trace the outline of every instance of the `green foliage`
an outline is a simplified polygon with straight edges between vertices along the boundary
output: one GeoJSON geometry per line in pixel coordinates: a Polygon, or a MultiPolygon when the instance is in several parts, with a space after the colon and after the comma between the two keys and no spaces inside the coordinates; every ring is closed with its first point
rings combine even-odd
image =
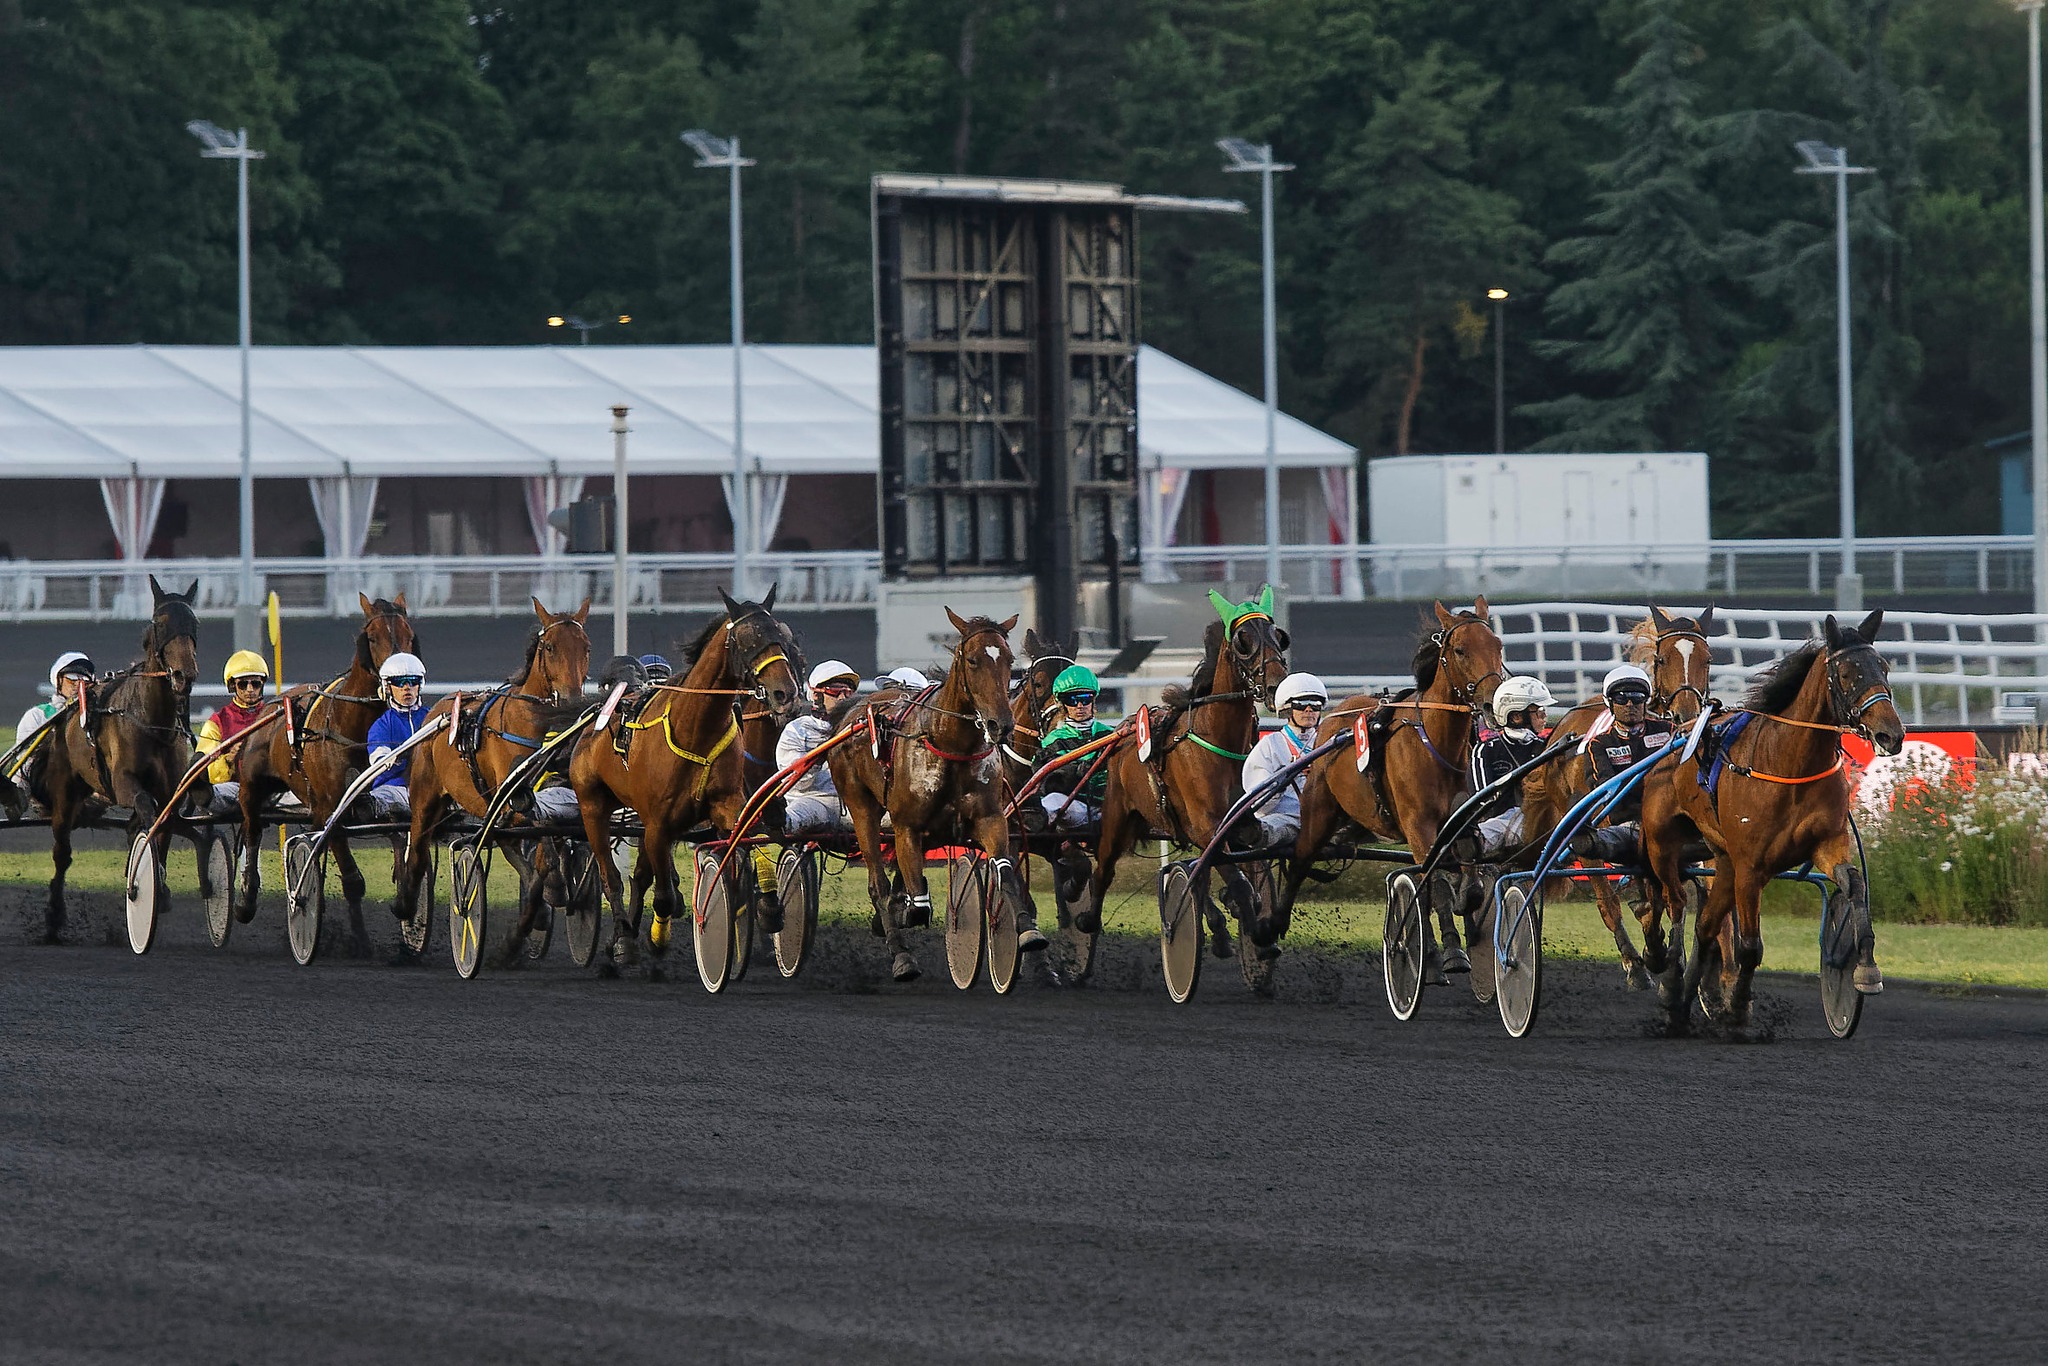
{"type": "MultiPolygon", "coordinates": [[[[1492,286],[1511,289],[1505,339],[1511,444],[1708,449],[1720,534],[1824,531],[1835,501],[1833,205],[1825,185],[1793,174],[1795,137],[1837,141],[1878,174],[1858,179],[1852,204],[1860,517],[1866,531],[1990,530],[1997,515],[1985,442],[2024,423],[2024,24],[2002,0],[1552,0],[1539,6],[1439,0],[306,0],[0,0],[0,343],[228,341],[234,333],[233,168],[198,159],[185,120],[248,126],[269,157],[252,169],[257,336],[266,341],[523,342],[550,340],[549,313],[635,316],[600,341],[716,340],[726,335],[725,177],[695,168],[677,133],[696,124],[738,137],[760,164],[745,175],[748,335],[764,341],[856,341],[870,336],[868,177],[885,170],[1103,178],[1148,191],[1256,199],[1256,183],[1220,173],[1217,136],[1270,140],[1293,169],[1275,186],[1284,403],[1374,454],[1487,449],[1492,429],[1492,286]]],[[[1149,214],[1142,239],[1145,338],[1247,389],[1259,384],[1257,217],[1149,214]]]]}
{"type": "Polygon", "coordinates": [[[1875,914],[1892,919],[1937,923],[2048,926],[2048,794],[2048,781],[1987,768],[1970,784],[1931,774],[1903,795],[1888,814],[1865,821],[1863,832],[1875,914]]]}

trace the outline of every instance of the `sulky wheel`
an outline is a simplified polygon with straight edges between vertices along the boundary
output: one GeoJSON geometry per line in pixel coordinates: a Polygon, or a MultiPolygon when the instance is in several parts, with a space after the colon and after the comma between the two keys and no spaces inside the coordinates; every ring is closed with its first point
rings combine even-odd
{"type": "Polygon", "coordinates": [[[735,933],[734,880],[729,876],[719,877],[719,852],[701,848],[695,852],[691,920],[693,941],[700,980],[707,991],[714,994],[721,992],[732,978],[735,933]]]}
{"type": "MultiPolygon", "coordinates": [[[[1487,867],[1472,869],[1468,875],[1477,885],[1480,909],[1466,920],[1469,931],[1468,953],[1471,965],[1469,985],[1477,1002],[1482,1006],[1494,1002],[1497,984],[1498,956],[1493,941],[1492,896],[1496,870],[1487,867]]],[[[1471,888],[1472,881],[1461,883],[1461,888],[1471,888]]]]}
{"type": "Polygon", "coordinates": [[[588,967],[596,956],[604,902],[601,872],[597,859],[581,844],[570,844],[564,875],[569,888],[569,901],[563,913],[571,960],[579,968],[588,967]]]}
{"type": "Polygon", "coordinates": [[[1092,869],[1085,856],[1074,859],[1070,850],[1069,861],[1055,858],[1051,864],[1059,933],[1051,938],[1047,954],[1054,978],[1062,985],[1078,986],[1087,982],[1093,971],[1100,930],[1084,932],[1074,923],[1076,914],[1093,906],[1092,890],[1088,875],[1092,869]]]}
{"type": "Polygon", "coordinates": [[[287,929],[288,942],[295,961],[302,966],[309,966],[317,955],[324,904],[325,862],[313,851],[314,835],[309,832],[293,836],[286,841],[284,853],[287,929]]]}
{"type": "Polygon", "coordinates": [[[985,928],[985,910],[984,861],[978,853],[966,853],[949,860],[945,939],[946,954],[950,978],[958,989],[967,990],[973,986],[980,969],[985,928]]]}
{"type": "Polygon", "coordinates": [[[225,947],[236,918],[233,905],[240,838],[230,831],[219,831],[203,842],[199,854],[209,892],[202,900],[209,941],[216,948],[225,947]]]}
{"type": "Polygon", "coordinates": [[[440,856],[437,851],[429,860],[415,899],[413,917],[400,923],[401,938],[407,949],[415,955],[423,955],[429,947],[434,914],[440,856]]]}
{"type": "Polygon", "coordinates": [[[784,978],[793,978],[801,971],[816,934],[820,897],[822,854],[792,846],[783,850],[778,861],[778,895],[783,911],[783,928],[772,937],[777,968],[784,978]]]}
{"type": "Polygon", "coordinates": [[[488,865],[474,842],[464,842],[451,849],[451,899],[449,909],[449,929],[452,957],[459,976],[466,980],[476,976],[481,966],[488,927],[488,865]]]}
{"type": "Polygon", "coordinates": [[[127,869],[125,905],[129,944],[137,956],[147,953],[153,941],[159,905],[164,898],[164,868],[152,842],[139,835],[131,846],[127,869]]]}
{"type": "Polygon", "coordinates": [[[1169,995],[1175,1004],[1184,1004],[1192,998],[1199,983],[1204,947],[1202,897],[1190,878],[1188,864],[1175,862],[1162,869],[1159,895],[1161,922],[1161,944],[1162,966],[1169,995]]]}
{"type": "Polygon", "coordinates": [[[1534,1024],[1540,1003],[1542,958],[1541,901],[1532,899],[1523,887],[1517,884],[1500,892],[1492,935],[1497,948],[1497,1002],[1502,1021],[1511,1037],[1522,1038],[1534,1024]]]}
{"type": "Polygon", "coordinates": [[[734,921],[730,982],[742,981],[751,963],[754,939],[759,921],[754,905],[756,877],[750,850],[743,850],[732,866],[734,921]]]}
{"type": "MultiPolygon", "coordinates": [[[[1239,926],[1237,954],[1241,975],[1246,987],[1262,998],[1270,998],[1275,994],[1273,982],[1275,963],[1279,955],[1278,944],[1261,948],[1253,944],[1249,921],[1239,926]]],[[[1261,861],[1240,866],[1250,885],[1255,914],[1271,918],[1275,912],[1278,897],[1271,863],[1261,861]]]]}
{"type": "Polygon", "coordinates": [[[989,983],[998,995],[1007,994],[1015,983],[1020,959],[1019,922],[1022,905],[1021,883],[1013,871],[1004,876],[1007,865],[1000,869],[995,863],[986,863],[983,878],[987,886],[984,899],[987,921],[985,954],[989,983]]]}
{"type": "Polygon", "coordinates": [[[1820,933],[1820,984],[1823,1009],[1830,1032],[1837,1039],[1847,1039],[1856,1031],[1863,1005],[1863,997],[1854,987],[1854,972],[1858,959],[1856,916],[1849,892],[1830,888],[1825,898],[1820,933]]]}
{"type": "Polygon", "coordinates": [[[1404,1021],[1412,1019],[1422,990],[1427,943],[1426,910],[1413,874],[1403,871],[1389,880],[1387,907],[1383,927],[1383,973],[1389,1006],[1396,1019],[1404,1021]]]}

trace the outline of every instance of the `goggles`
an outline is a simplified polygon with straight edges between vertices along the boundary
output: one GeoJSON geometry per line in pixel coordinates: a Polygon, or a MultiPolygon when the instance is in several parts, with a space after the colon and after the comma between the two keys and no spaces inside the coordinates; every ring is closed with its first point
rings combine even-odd
{"type": "Polygon", "coordinates": [[[1071,707],[1088,706],[1094,705],[1097,696],[1095,692],[1081,691],[1076,691],[1060,695],[1058,699],[1062,705],[1071,707]]]}
{"type": "Polygon", "coordinates": [[[855,685],[841,681],[835,681],[818,684],[813,691],[828,696],[843,696],[849,694],[855,690],[855,685]]]}
{"type": "Polygon", "coordinates": [[[1324,710],[1327,704],[1324,699],[1304,698],[1290,701],[1286,706],[1288,710],[1302,710],[1319,711],[1324,710]]]}
{"type": "Polygon", "coordinates": [[[424,680],[423,676],[415,675],[401,675],[392,677],[386,680],[388,686],[392,688],[423,688],[424,680]]]}
{"type": "Polygon", "coordinates": [[[1608,695],[1606,700],[1612,705],[1640,706],[1649,703],[1649,692],[1635,688],[1625,688],[1616,690],[1608,695]]]}

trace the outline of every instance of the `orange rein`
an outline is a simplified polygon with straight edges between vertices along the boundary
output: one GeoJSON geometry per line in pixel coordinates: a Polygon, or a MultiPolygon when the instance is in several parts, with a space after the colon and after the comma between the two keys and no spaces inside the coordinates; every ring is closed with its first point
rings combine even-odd
{"type": "Polygon", "coordinates": [[[1840,749],[1840,736],[1849,733],[1851,728],[1833,724],[1808,722],[1742,708],[1746,713],[1771,722],[1805,729],[1832,732],[1837,735],[1837,753],[1835,763],[1819,773],[1802,776],[1785,776],[1766,773],[1729,763],[1728,770],[1742,776],[1765,782],[1790,786],[1810,784],[1844,771],[1848,758],[1840,749]]]}

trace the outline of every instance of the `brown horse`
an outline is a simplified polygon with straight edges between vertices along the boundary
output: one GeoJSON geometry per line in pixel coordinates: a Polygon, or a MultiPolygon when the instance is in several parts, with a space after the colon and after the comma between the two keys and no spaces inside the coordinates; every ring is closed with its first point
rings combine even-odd
{"type": "MultiPolygon", "coordinates": [[[[1206,847],[1242,791],[1242,764],[1258,737],[1258,706],[1271,708],[1275,692],[1288,673],[1286,633],[1274,623],[1269,589],[1256,604],[1242,604],[1205,630],[1204,655],[1188,686],[1167,689],[1161,706],[1148,713],[1152,743],[1150,757],[1140,757],[1138,744],[1120,744],[1107,762],[1107,784],[1088,904],[1075,910],[1074,924],[1088,934],[1100,929],[1100,910],[1119,862],[1148,832],[1163,831],[1177,847],[1206,847]]],[[[1260,913],[1251,885],[1237,865],[1218,865],[1226,898],[1245,927],[1260,913]]],[[[1232,951],[1229,931],[1220,913],[1206,906],[1213,955],[1226,958],[1232,951]]]]}
{"type": "MultiPolygon", "coordinates": [[[[552,613],[536,599],[531,603],[540,626],[527,636],[523,661],[502,687],[483,697],[456,695],[438,702],[426,719],[453,713],[458,705],[477,728],[474,752],[466,755],[463,746],[431,741],[412,751],[408,767],[411,825],[392,909],[399,921],[413,920],[420,889],[432,860],[434,831],[455,807],[481,819],[493,794],[513,768],[537,749],[564,715],[580,707],[589,668],[590,644],[585,625],[591,603],[587,597],[575,612],[552,613]]],[[[521,913],[506,955],[507,963],[517,963],[540,906],[545,867],[515,840],[504,847],[521,873],[521,913]]]]}
{"type": "MultiPolygon", "coordinates": [[[[386,705],[379,693],[379,667],[392,653],[418,653],[418,644],[402,591],[393,600],[358,598],[364,616],[348,670],[319,689],[292,689],[285,700],[293,709],[293,725],[273,725],[264,739],[244,746],[235,760],[244,835],[243,892],[235,911],[244,924],[254,916],[260,893],[260,840],[264,807],[277,795],[290,790],[307,809],[317,830],[332,816],[342,794],[367,762],[366,735],[386,705]]],[[[366,883],[344,833],[337,829],[327,846],[335,857],[348,907],[352,951],[360,957],[370,953],[370,942],[360,909],[366,883]]]]}
{"type": "MultiPolygon", "coordinates": [[[[197,671],[196,582],[182,594],[166,592],[152,575],[153,614],[142,638],[143,660],[87,688],[85,704],[65,715],[43,778],[50,803],[53,867],[46,917],[45,942],[59,943],[67,918],[63,884],[72,859],[71,836],[86,807],[94,801],[130,809],[129,842],[147,830],[173,793],[190,760],[190,693],[197,671]]],[[[201,880],[207,876],[202,858],[201,880]]]]}
{"type": "Polygon", "coordinates": [[[1012,738],[1003,745],[1004,774],[1012,792],[1019,790],[1034,772],[1041,738],[1054,706],[1053,684],[1059,673],[1076,662],[1073,654],[1078,647],[1078,633],[1064,644],[1041,637],[1035,630],[1027,627],[1025,639],[1025,662],[1016,692],[1011,698],[1012,738]]]}
{"type": "MultiPolygon", "coordinates": [[[[1647,617],[1632,628],[1625,660],[1644,669],[1652,680],[1651,712],[1685,724],[1695,719],[1707,700],[1710,683],[1709,637],[1715,610],[1710,606],[1697,618],[1669,615],[1652,603],[1647,617]]],[[[1634,908],[1645,946],[1639,955],[1627,931],[1615,885],[1607,878],[1594,878],[1591,885],[1602,919],[1616,943],[1627,985],[1632,990],[1645,990],[1653,976],[1660,978],[1671,972],[1661,910],[1651,898],[1637,899],[1634,908]]],[[[1566,813],[1596,782],[1590,757],[1564,759],[1528,775],[1523,784],[1523,849],[1536,852],[1566,813]]],[[[1606,706],[1598,697],[1573,707],[1551,732],[1550,743],[1585,734],[1596,722],[1606,706]]]]}
{"type": "Polygon", "coordinates": [[[1763,954],[1760,896],[1770,877],[1810,864],[1830,876],[1852,904],[1858,940],[1855,989],[1871,994],[1882,989],[1861,868],[1849,823],[1850,791],[1840,747],[1843,733],[1863,734],[1882,754],[1896,754],[1904,742],[1904,726],[1888,690],[1888,669],[1872,643],[1883,623],[1880,609],[1851,630],[1826,617],[1821,638],[1809,641],[1757,679],[1744,697],[1747,727],[1724,745],[1726,761],[1715,794],[1698,781],[1706,755],[1667,760],[1644,781],[1643,841],[1656,895],[1677,906],[1687,857],[1701,841],[1711,851],[1716,873],[1694,929],[1695,951],[1669,1007],[1672,1033],[1686,1030],[1692,997],[1698,995],[1710,1018],[1721,1015],[1738,1028],[1749,1021],[1753,978],[1763,954]],[[1705,989],[1707,973],[1719,971],[1718,990],[1705,989]]]}
{"type": "Polygon", "coordinates": [[[829,766],[865,859],[877,922],[893,955],[892,977],[902,983],[920,975],[904,930],[930,921],[931,904],[924,867],[926,850],[941,836],[964,830],[993,862],[997,873],[1021,898],[1021,881],[1011,860],[1001,746],[1009,740],[1014,722],[1008,694],[1013,657],[1008,637],[1017,619],[962,618],[948,609],[946,614],[959,635],[943,682],[914,696],[899,688],[850,699],[833,713],[835,727],[866,723],[866,737],[837,745],[829,754],[829,766]],[[903,891],[893,895],[880,837],[884,812],[892,822],[895,860],[903,891]]]}
{"type": "MultiPolygon", "coordinates": [[[[1318,745],[1356,729],[1359,717],[1367,717],[1370,742],[1379,751],[1361,772],[1354,747],[1342,745],[1316,762],[1305,775],[1299,831],[1272,921],[1254,928],[1268,944],[1286,933],[1299,889],[1317,858],[1348,819],[1373,839],[1405,843],[1417,860],[1427,856],[1442,823],[1466,792],[1474,714],[1487,705],[1506,672],[1501,641],[1490,625],[1487,601],[1481,596],[1471,611],[1452,612],[1435,602],[1435,626],[1419,642],[1411,666],[1416,685],[1388,702],[1365,694],[1345,699],[1320,723],[1318,745]]],[[[1425,943],[1430,966],[1462,968],[1464,953],[1451,917],[1461,907],[1468,917],[1479,909],[1448,883],[1429,898],[1437,909],[1444,945],[1441,957],[1433,935],[1425,943]]]]}
{"type": "Polygon", "coordinates": [[[731,832],[747,795],[744,753],[740,743],[742,703],[753,698],[785,725],[805,703],[805,688],[789,653],[788,629],[771,614],[777,592],[772,587],[761,603],[739,602],[720,590],[726,614],[711,621],[683,651],[685,667],[680,680],[647,690],[638,717],[614,716],[604,731],[588,733],[577,741],[568,768],[591,850],[609,849],[612,817],[622,806],[632,809],[644,827],[630,903],[612,858],[595,858],[617,930],[603,970],[609,973],[638,962],[641,898],[653,882],[656,953],[666,952],[667,925],[674,917],[679,896],[673,846],[706,821],[719,833],[731,832]],[[614,736],[626,736],[622,751],[614,736]]]}

